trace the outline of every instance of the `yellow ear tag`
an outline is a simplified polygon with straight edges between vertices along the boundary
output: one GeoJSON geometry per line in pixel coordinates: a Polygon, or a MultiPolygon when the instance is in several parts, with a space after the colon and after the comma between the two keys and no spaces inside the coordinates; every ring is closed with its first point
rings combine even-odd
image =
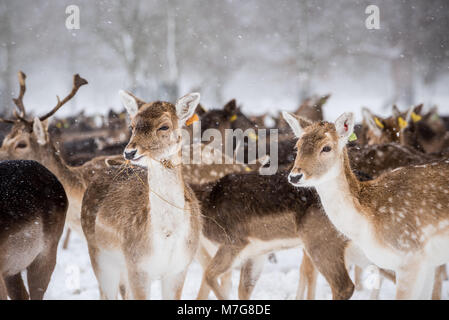
{"type": "Polygon", "coordinates": [[[357,140],[357,137],[355,133],[354,132],[349,136],[348,141],[351,142],[357,140]]]}
{"type": "Polygon", "coordinates": [[[197,114],[196,113],[186,121],[186,125],[189,126],[193,124],[194,122],[199,121],[199,118],[197,114]]]}
{"type": "Polygon", "coordinates": [[[229,122],[233,122],[237,119],[237,115],[235,114],[231,116],[229,120],[231,121],[229,122]]]}
{"type": "Polygon", "coordinates": [[[405,121],[402,117],[398,117],[398,124],[400,128],[401,129],[402,129],[406,128],[408,124],[407,121],[405,121]]]}
{"type": "Polygon", "coordinates": [[[247,172],[251,172],[252,171],[249,167],[245,166],[245,171],[247,172]]]}
{"type": "Polygon", "coordinates": [[[412,112],[411,115],[412,121],[415,122],[419,122],[422,118],[423,117],[419,115],[414,112],[412,112]]]}
{"type": "Polygon", "coordinates": [[[374,120],[377,126],[382,129],[384,128],[384,126],[380,120],[376,117],[374,117],[374,120]]]}
{"type": "Polygon", "coordinates": [[[255,133],[251,132],[249,132],[248,137],[252,140],[254,141],[258,139],[258,137],[255,133]]]}

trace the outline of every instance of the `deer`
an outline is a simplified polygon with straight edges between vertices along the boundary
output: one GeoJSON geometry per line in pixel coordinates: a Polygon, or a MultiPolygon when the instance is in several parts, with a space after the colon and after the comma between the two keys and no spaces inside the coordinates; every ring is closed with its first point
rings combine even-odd
{"type": "Polygon", "coordinates": [[[203,279],[198,295],[198,299],[206,299],[211,288],[218,299],[227,299],[231,287],[230,274],[233,268],[237,267],[241,268],[239,291],[239,299],[249,299],[263,268],[266,254],[287,248],[302,247],[305,253],[301,267],[301,276],[296,296],[302,299],[307,288],[307,299],[313,299],[315,291],[316,269],[323,275],[331,287],[333,299],[349,299],[352,295],[354,288],[346,267],[350,262],[366,267],[369,263],[365,256],[332,226],[321,207],[317,194],[313,190],[293,188],[286,180],[289,171],[285,170],[268,176],[255,172],[230,174],[213,183],[200,186],[191,185],[202,204],[203,226],[200,249],[198,259],[204,270],[203,279]],[[221,276],[221,286],[217,283],[221,276]]]}
{"type": "Polygon", "coordinates": [[[396,299],[404,299],[431,298],[436,268],[449,260],[449,252],[444,249],[449,243],[449,213],[446,206],[449,200],[449,192],[446,187],[449,170],[449,160],[443,160],[426,165],[401,167],[394,171],[388,172],[373,180],[365,182],[358,181],[350,167],[346,145],[354,130],[354,114],[345,112],[333,123],[325,122],[313,123],[284,111],[284,116],[298,139],[296,159],[287,180],[295,187],[315,187],[325,211],[334,226],[361,249],[368,259],[378,266],[396,272],[396,299]]]}
{"type": "Polygon", "coordinates": [[[35,161],[23,160],[0,161],[0,232],[0,299],[7,299],[7,295],[14,300],[42,300],[46,291],[56,264],[57,250],[58,244],[63,231],[68,204],[68,200],[63,186],[49,170],[35,161]],[[29,293],[25,288],[21,274],[22,271],[27,271],[27,278],[29,293]]]}
{"type": "Polygon", "coordinates": [[[128,144],[124,151],[124,157],[135,165],[121,173],[120,168],[114,167],[99,175],[87,188],[82,202],[81,223],[88,244],[89,254],[94,272],[98,281],[102,299],[116,299],[119,291],[124,287],[127,299],[149,299],[152,280],[161,279],[163,299],[180,299],[187,269],[196,253],[201,229],[201,211],[197,198],[191,189],[183,180],[181,162],[182,133],[180,129],[193,114],[201,96],[197,93],[186,94],[174,104],[158,101],[144,104],[139,108],[138,103],[134,96],[124,91],[120,91],[120,97],[131,118],[132,135],[128,144]]]}
{"type": "Polygon", "coordinates": [[[423,153],[432,154],[436,154],[449,147],[449,136],[444,121],[439,118],[435,107],[425,114],[422,113],[423,105],[421,104],[417,106],[411,106],[407,111],[402,112],[395,106],[393,106],[392,117],[384,118],[374,115],[366,108],[362,109],[364,121],[364,134],[368,144],[378,144],[395,142],[407,146],[411,147],[423,153]]]}
{"type": "Polygon", "coordinates": [[[6,136],[0,149],[0,159],[9,160],[21,159],[34,160],[42,164],[50,170],[62,183],[69,199],[69,208],[67,214],[67,225],[68,229],[64,243],[64,248],[67,247],[70,231],[73,230],[83,238],[84,237],[80,221],[80,215],[82,198],[85,190],[89,182],[101,169],[106,167],[105,161],[107,157],[101,156],[93,159],[80,166],[75,167],[68,165],[61,155],[48,130],[48,119],[53,115],[72,98],[73,98],[81,87],[87,84],[87,81],[77,74],[73,76],[73,87],[69,94],[62,99],[57,96],[57,103],[50,111],[43,115],[32,119],[28,118],[23,100],[26,89],[26,76],[21,70],[18,74],[20,89],[19,96],[13,100],[17,110],[14,111],[15,119],[7,119],[1,118],[0,122],[11,124],[12,126],[10,133],[6,136]]]}

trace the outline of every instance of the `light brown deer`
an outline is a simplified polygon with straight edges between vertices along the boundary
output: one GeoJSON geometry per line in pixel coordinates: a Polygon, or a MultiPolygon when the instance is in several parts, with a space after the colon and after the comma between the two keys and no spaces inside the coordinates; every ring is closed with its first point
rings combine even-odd
{"type": "Polygon", "coordinates": [[[11,299],[42,299],[49,283],[56,263],[57,249],[59,240],[63,231],[68,203],[67,197],[62,185],[50,171],[35,161],[20,160],[0,161],[0,295],[0,299],[6,299],[8,294],[11,299]],[[29,295],[24,285],[21,275],[22,270],[27,272],[29,295]]]}
{"type": "Polygon", "coordinates": [[[346,144],[353,131],[354,125],[353,113],[345,113],[336,120],[335,124],[323,122],[313,124],[306,120],[284,112],[284,116],[299,139],[297,145],[297,157],[289,177],[289,182],[298,187],[315,187],[319,195],[326,213],[337,228],[363,250],[366,256],[379,267],[395,271],[397,288],[396,297],[404,299],[430,298],[434,281],[435,268],[449,261],[449,214],[446,205],[449,201],[449,191],[447,187],[449,168],[448,160],[421,166],[409,166],[387,173],[372,181],[361,182],[356,179],[350,167],[346,144]]]}
{"type": "Polygon", "coordinates": [[[133,299],[146,299],[150,297],[151,280],[162,279],[162,295],[164,299],[180,299],[187,268],[196,254],[201,228],[200,207],[195,195],[183,180],[181,168],[181,155],[182,137],[180,128],[192,115],[199,101],[199,94],[193,93],[180,98],[175,105],[165,102],[146,103],[139,108],[136,99],[128,93],[121,91],[120,96],[131,118],[132,135],[124,153],[125,158],[136,165],[146,167],[147,169],[130,168],[123,173],[113,169],[99,176],[87,189],[84,196],[81,215],[82,226],[88,243],[89,253],[94,271],[100,286],[100,291],[103,298],[116,299],[120,287],[126,287],[126,297],[133,299]]]}

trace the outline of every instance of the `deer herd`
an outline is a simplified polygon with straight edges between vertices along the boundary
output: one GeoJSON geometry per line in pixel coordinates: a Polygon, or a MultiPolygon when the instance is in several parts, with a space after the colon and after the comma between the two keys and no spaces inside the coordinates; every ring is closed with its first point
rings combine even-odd
{"type": "MultiPolygon", "coordinates": [[[[88,82],[78,75],[74,76],[72,90],[45,115],[29,118],[23,100],[26,91],[25,74],[19,71],[20,89],[12,119],[0,118],[9,129],[0,149],[0,299],[43,299],[56,264],[58,245],[65,225],[67,230],[63,248],[67,248],[71,229],[87,242],[88,252],[101,299],[150,299],[151,282],[161,280],[162,299],[180,299],[189,265],[195,260],[203,267],[203,276],[197,299],[208,299],[212,291],[217,299],[228,299],[232,288],[231,276],[235,268],[240,270],[239,299],[250,299],[268,257],[283,249],[297,248],[303,251],[296,297],[300,299],[314,299],[318,273],[322,275],[330,286],[333,299],[348,299],[362,286],[361,275],[364,268],[376,266],[381,279],[386,278],[395,283],[397,299],[441,299],[449,253],[449,119],[439,115],[435,107],[425,112],[423,105],[413,106],[404,112],[393,106],[392,115],[386,118],[374,114],[367,108],[362,108],[363,122],[356,125],[353,113],[344,113],[332,123],[323,120],[323,107],[330,95],[306,99],[295,113],[285,112],[275,121],[276,136],[266,136],[263,140],[277,142],[277,152],[240,161],[216,149],[213,158],[223,160],[216,164],[204,154],[199,163],[184,163],[183,150],[206,150],[209,146],[199,141],[186,142],[183,131],[191,132],[192,123],[198,120],[202,134],[209,129],[225,130],[250,129],[256,132],[265,127],[264,116],[248,118],[232,99],[223,109],[208,110],[201,105],[199,93],[186,94],[174,103],[157,101],[146,102],[125,91],[119,91],[119,97],[129,116],[129,128],[110,135],[126,137],[126,148],[122,140],[109,149],[122,151],[94,157],[76,167],[62,150],[64,141],[58,141],[49,127],[49,119],[88,82]],[[278,171],[267,176],[261,172],[271,160],[278,162],[278,171]],[[22,280],[22,271],[27,271],[27,287],[22,280]],[[350,277],[350,269],[354,267],[354,278],[350,277]]],[[[378,299],[378,287],[371,292],[371,298],[378,299]]],[[[112,137],[101,137],[104,144],[112,137]]],[[[261,141],[258,135],[249,138],[261,141]]]]}

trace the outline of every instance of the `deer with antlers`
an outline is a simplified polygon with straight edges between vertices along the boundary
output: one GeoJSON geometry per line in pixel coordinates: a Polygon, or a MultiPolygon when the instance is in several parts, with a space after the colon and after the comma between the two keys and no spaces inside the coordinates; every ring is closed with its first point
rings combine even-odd
{"type": "Polygon", "coordinates": [[[83,201],[81,216],[82,227],[88,243],[89,253],[94,271],[100,286],[101,296],[108,299],[116,299],[120,288],[125,286],[126,298],[135,299],[149,299],[152,280],[162,279],[162,295],[164,299],[180,299],[187,268],[196,253],[201,229],[200,206],[192,190],[184,183],[181,166],[181,151],[182,141],[181,128],[194,112],[199,100],[199,94],[193,93],[180,98],[175,105],[165,102],[145,103],[139,107],[135,97],[121,90],[120,96],[131,118],[132,135],[124,153],[124,158],[143,168],[129,168],[122,173],[117,169],[101,175],[87,188],[83,201]]]}
{"type": "Polygon", "coordinates": [[[449,160],[418,166],[410,166],[386,173],[371,181],[361,182],[356,179],[350,167],[346,144],[353,132],[354,118],[352,113],[345,113],[336,120],[335,124],[323,122],[313,124],[306,120],[284,112],[284,116],[295,134],[299,139],[297,145],[297,157],[289,176],[289,183],[299,187],[315,187],[319,195],[325,211],[336,228],[359,246],[370,260],[380,267],[395,271],[397,288],[396,297],[401,299],[431,298],[436,267],[449,261],[449,213],[445,205],[449,202],[447,183],[449,171],[449,160]]]}
{"type": "Polygon", "coordinates": [[[23,72],[19,72],[18,75],[20,87],[19,97],[13,100],[17,109],[14,112],[16,119],[0,119],[0,121],[13,124],[11,131],[4,139],[0,152],[0,159],[21,159],[36,160],[42,164],[58,177],[67,193],[69,200],[69,208],[67,214],[67,222],[69,228],[75,230],[78,234],[83,235],[80,222],[80,213],[82,197],[88,182],[96,172],[104,166],[104,158],[95,159],[79,167],[72,167],[68,166],[51,140],[47,128],[47,120],[72,98],[73,98],[81,86],[87,84],[87,81],[76,74],[73,79],[73,86],[71,92],[61,100],[57,96],[57,104],[48,112],[42,116],[36,117],[32,120],[27,119],[26,110],[23,101],[26,89],[25,82],[26,76],[23,72]]]}

